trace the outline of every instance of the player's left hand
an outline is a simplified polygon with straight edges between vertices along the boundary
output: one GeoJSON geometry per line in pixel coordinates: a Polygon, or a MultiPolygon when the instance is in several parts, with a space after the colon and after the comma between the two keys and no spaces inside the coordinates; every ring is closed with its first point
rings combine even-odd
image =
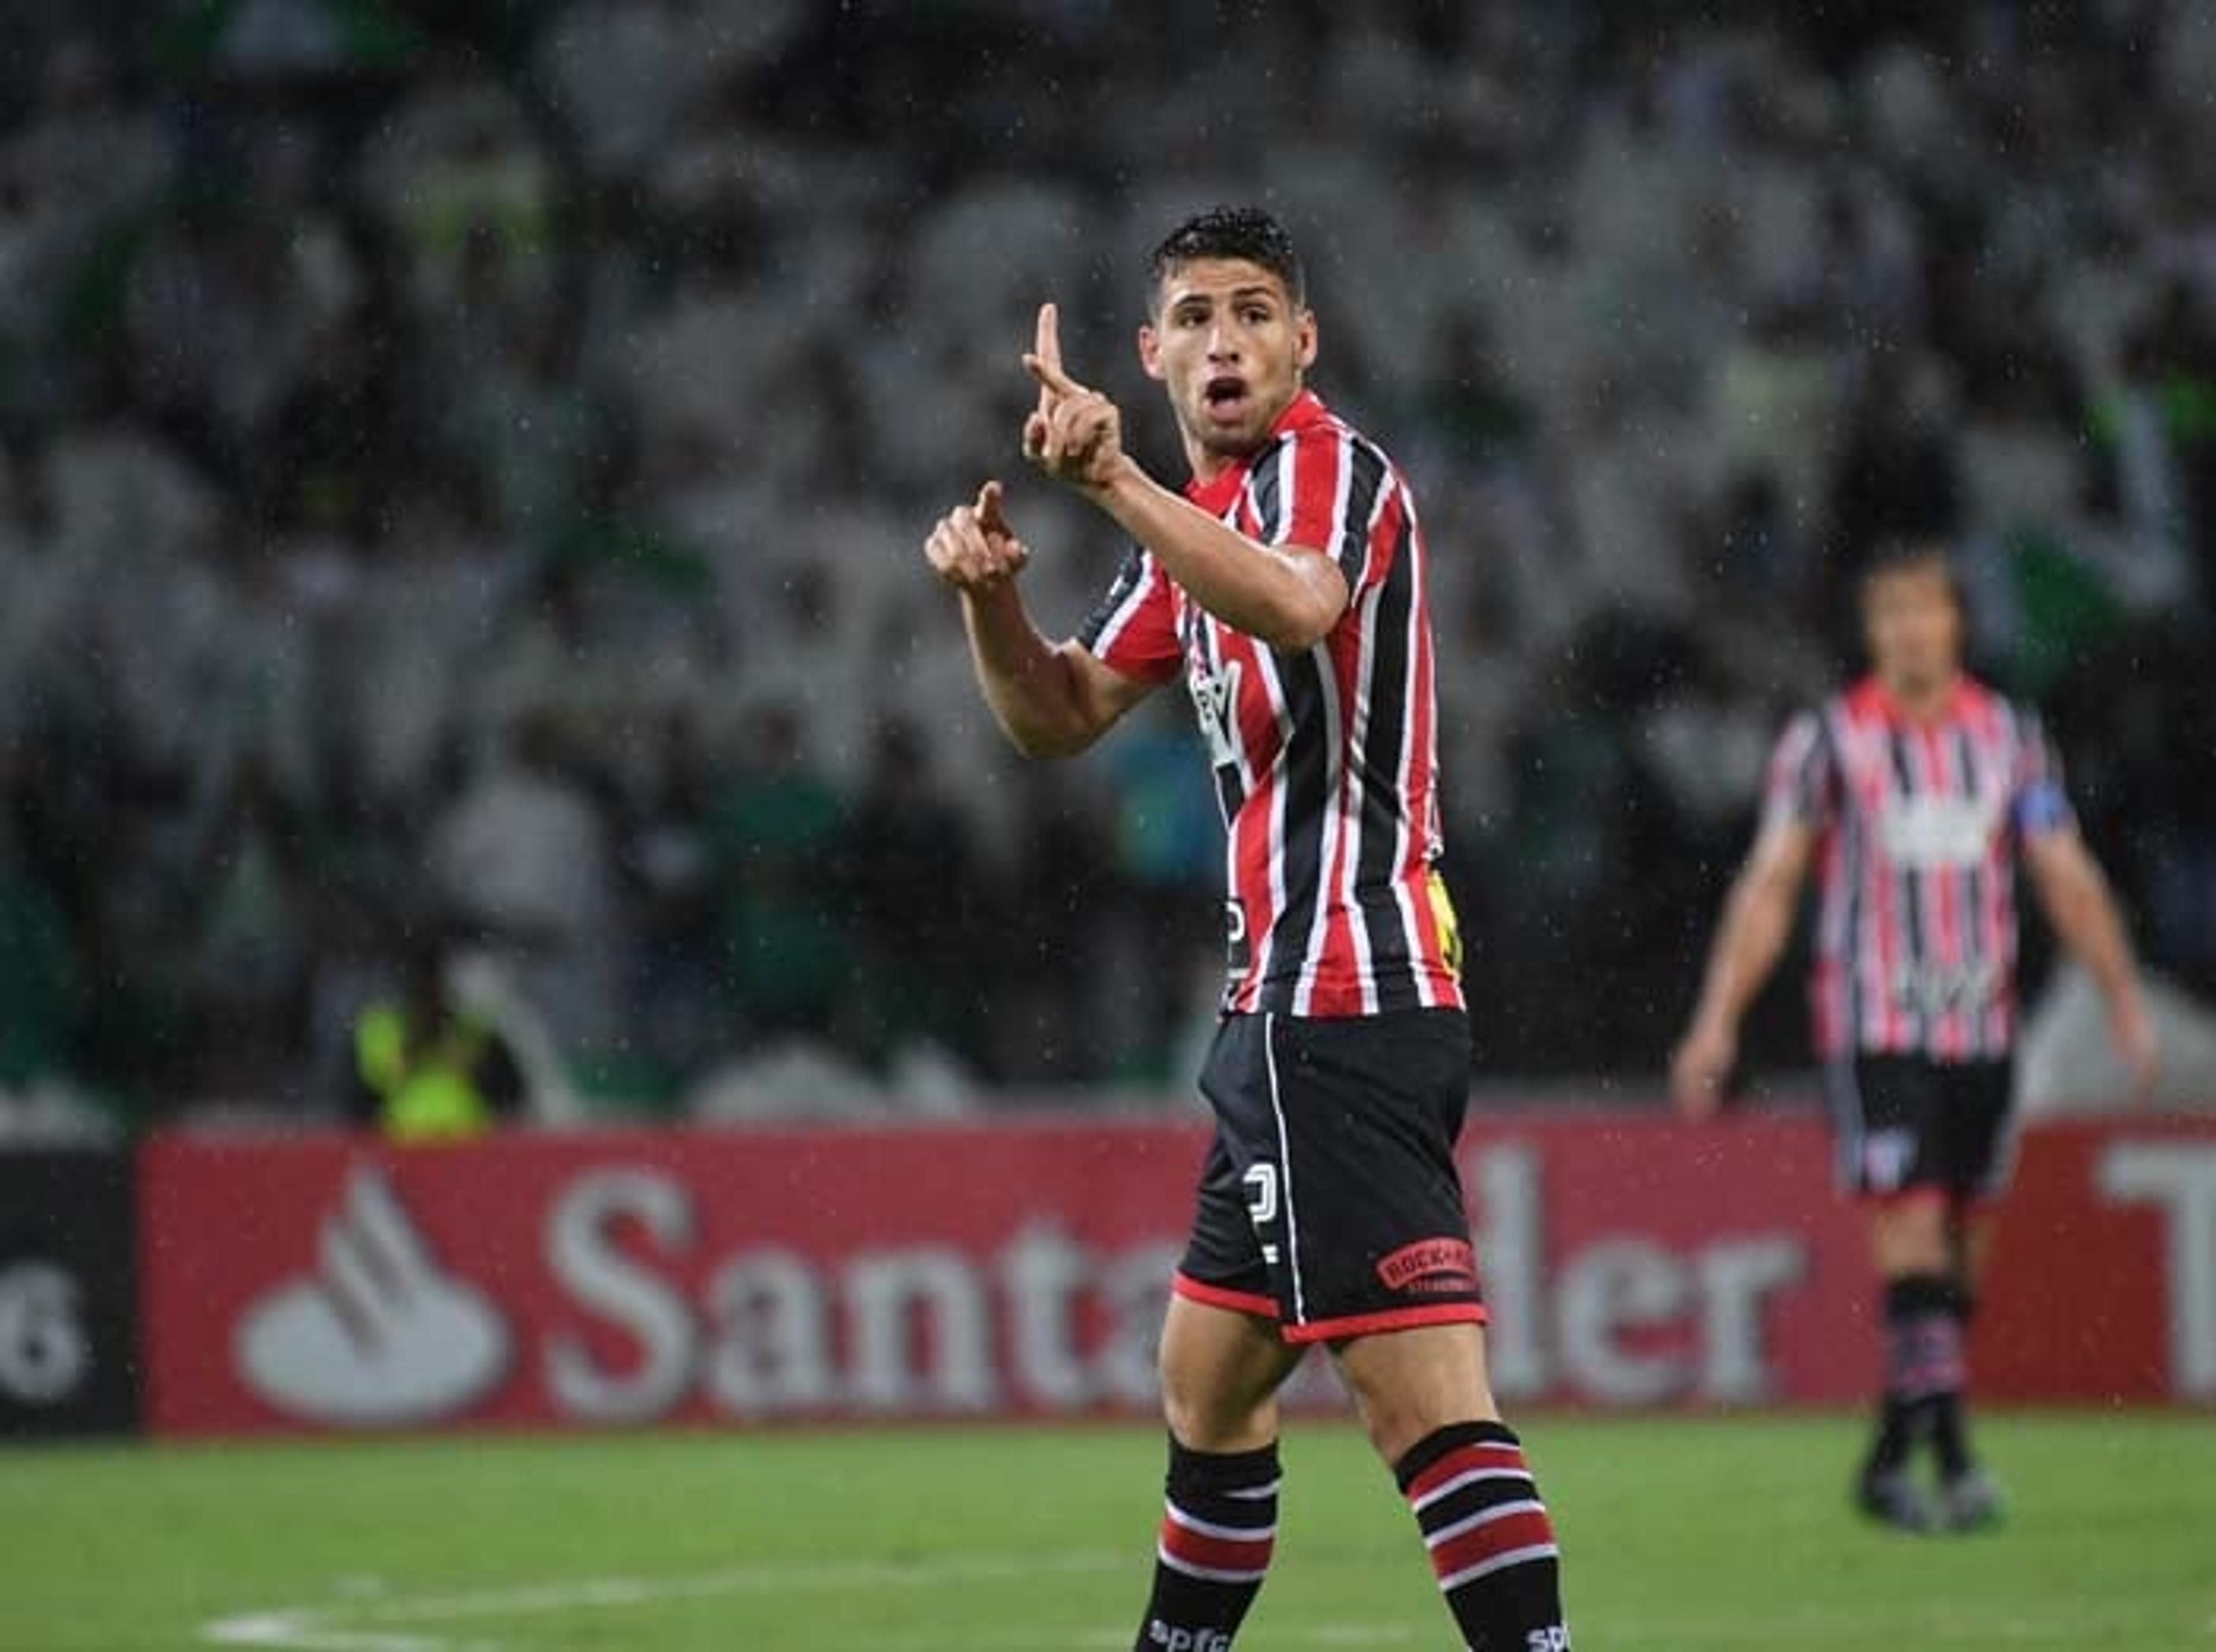
{"type": "Polygon", "coordinates": [[[1027,563],[1031,554],[1006,519],[1002,485],[994,479],[983,483],[974,504],[960,507],[939,519],[926,539],[926,556],[933,568],[949,586],[970,597],[987,595],[1014,581],[1027,563]]]}
{"type": "Polygon", "coordinates": [[[2141,1000],[2135,994],[2114,1008],[2111,1016],[2111,1032],[2116,1050],[2131,1076],[2135,1099],[2142,1102],[2151,1100],[2161,1066],[2159,1042],[2154,1026],[2141,1000]]]}
{"type": "Polygon", "coordinates": [[[1023,356],[1024,364],[1040,388],[1037,408],[1027,417],[1022,436],[1025,456],[1048,476],[1085,492],[1105,488],[1124,461],[1120,438],[1120,412],[1111,398],[1072,379],[1064,370],[1059,345],[1057,307],[1050,301],[1039,308],[1034,349],[1023,356]]]}
{"type": "Polygon", "coordinates": [[[1737,1040],[1733,1029],[1707,1021],[1698,1022],[1671,1054],[1670,1089],[1680,1115],[1697,1122],[1712,1118],[1722,1108],[1728,1079],[1737,1059],[1737,1040]]]}

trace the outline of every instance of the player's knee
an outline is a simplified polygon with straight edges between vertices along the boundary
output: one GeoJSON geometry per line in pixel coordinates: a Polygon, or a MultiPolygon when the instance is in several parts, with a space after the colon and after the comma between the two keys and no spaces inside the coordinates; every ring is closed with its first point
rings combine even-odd
{"type": "Polygon", "coordinates": [[[1163,1394],[1163,1416],[1169,1432],[1181,1444],[1197,1452],[1238,1449],[1246,1440],[1263,1433],[1253,1409],[1225,1404],[1220,1397],[1166,1385],[1163,1394]]]}
{"type": "Polygon", "coordinates": [[[1173,1361],[1165,1360],[1161,1369],[1162,1410],[1169,1432],[1181,1444],[1195,1451],[1239,1451],[1276,1438],[1275,1399],[1256,1400],[1248,1395],[1229,1393],[1222,1383],[1181,1369],[1173,1361]]]}
{"type": "Polygon", "coordinates": [[[1490,1388],[1480,1336],[1473,1326],[1450,1325],[1362,1339],[1336,1350],[1340,1371],[1355,1398],[1369,1438],[1381,1458],[1394,1465],[1415,1444],[1450,1424],[1499,1419],[1499,1409],[1490,1388]]]}
{"type": "Polygon", "coordinates": [[[1492,1412],[1493,1408],[1475,1397],[1457,1397],[1451,1403],[1443,1397],[1416,1389],[1376,1385],[1357,1391],[1357,1408],[1368,1437],[1378,1457],[1389,1466],[1397,1464],[1412,1447],[1442,1428],[1492,1412]]]}
{"type": "Polygon", "coordinates": [[[1875,1219],[1874,1246],[1881,1271],[1889,1275],[1946,1271],[1950,1264],[1950,1245],[1948,1210],[1942,1199],[1917,1195],[1884,1207],[1875,1219]]]}
{"type": "Polygon", "coordinates": [[[1368,1437],[1378,1457],[1390,1465],[1396,1463],[1412,1444],[1431,1431],[1421,1412],[1391,1399],[1372,1401],[1366,1398],[1360,1402],[1360,1414],[1368,1437]]]}

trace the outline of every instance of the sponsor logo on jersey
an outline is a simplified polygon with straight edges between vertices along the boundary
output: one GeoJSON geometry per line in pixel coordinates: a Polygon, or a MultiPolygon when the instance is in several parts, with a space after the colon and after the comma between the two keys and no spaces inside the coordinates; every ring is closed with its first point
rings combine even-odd
{"type": "Polygon", "coordinates": [[[1976,1010],[1996,1000],[2001,994],[2003,981],[2001,970],[1990,960],[1978,959],[1955,964],[1928,962],[1904,966],[1894,973],[1893,997],[1896,1004],[1936,1017],[1957,1010],[1976,1010]]]}
{"type": "Polygon", "coordinates": [[[1905,869],[1924,870],[1971,867],[1981,863],[1991,852],[2005,811],[1998,800],[1986,797],[1922,795],[1888,801],[1880,823],[1885,853],[1894,864],[1905,869]]]}

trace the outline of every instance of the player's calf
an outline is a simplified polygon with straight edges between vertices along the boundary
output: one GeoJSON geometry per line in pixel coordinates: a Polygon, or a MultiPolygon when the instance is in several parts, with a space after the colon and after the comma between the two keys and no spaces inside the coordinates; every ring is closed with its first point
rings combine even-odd
{"type": "Polygon", "coordinates": [[[1551,1523],[1515,1433],[1496,1421],[1448,1424],[1418,1443],[1395,1465],[1396,1478],[1419,1521],[1440,1588],[1466,1642],[1476,1652],[1568,1652],[1571,1643],[1560,1601],[1558,1549],[1551,1523]]]}
{"type": "Polygon", "coordinates": [[[1911,1274],[1887,1280],[1885,1294],[1887,1392],[1881,1408],[1879,1431],[1865,1470],[1879,1477],[1901,1470],[1918,1440],[1930,1441],[1944,1479],[1958,1479],[1971,1469],[1966,1411],[1965,1294],[1956,1282],[1942,1274],[1911,1274]]]}
{"type": "Polygon", "coordinates": [[[1192,1451],[1173,1437],[1154,1586],[1136,1652],[1230,1652],[1234,1637],[1260,1588],[1274,1547],[1280,1470],[1276,1445],[1232,1454],[1192,1451]]]}

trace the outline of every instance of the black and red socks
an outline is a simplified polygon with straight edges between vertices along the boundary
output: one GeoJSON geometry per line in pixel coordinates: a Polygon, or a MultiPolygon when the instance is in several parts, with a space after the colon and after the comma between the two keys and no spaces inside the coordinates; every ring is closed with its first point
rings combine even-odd
{"type": "Polygon", "coordinates": [[[1442,1593],[1472,1652],[1565,1652],[1571,1643],[1560,1600],[1558,1551],[1552,1526],[1515,1433],[1498,1422],[1467,1422],[1440,1428],[1413,1446],[1395,1466],[1396,1478],[1419,1521],[1442,1593]]]}
{"type": "Polygon", "coordinates": [[[1263,1582],[1274,1545],[1280,1471],[1276,1444],[1247,1452],[1224,1453],[1196,1452],[1171,1439],[1164,1519],[1160,1528],[1153,1590],[1137,1641],[1136,1652],[1229,1652],[1233,1638],[1263,1582]]]}
{"type": "Polygon", "coordinates": [[[1881,1405],[1878,1433],[1865,1471],[1874,1477],[1899,1473],[1918,1442],[1928,1438],[1934,1447],[1942,1479],[1956,1480],[1971,1469],[1963,1398],[1967,1381],[1966,1329],[1969,1305],[1966,1293],[1954,1280],[1942,1274],[1909,1274],[1887,1280],[1884,1295],[1886,1391],[1881,1405]]]}

